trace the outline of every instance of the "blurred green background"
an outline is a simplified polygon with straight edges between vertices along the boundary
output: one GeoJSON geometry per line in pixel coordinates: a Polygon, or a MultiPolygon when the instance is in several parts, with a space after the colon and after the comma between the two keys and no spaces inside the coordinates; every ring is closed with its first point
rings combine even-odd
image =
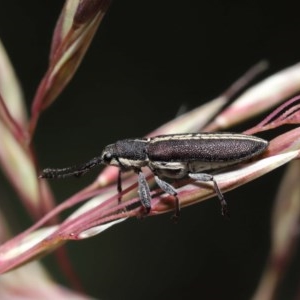
{"type": "MultiPolygon", "coordinates": [[[[104,146],[121,138],[142,136],[174,117],[182,106],[189,110],[217,96],[250,67],[262,59],[267,59],[271,65],[265,76],[298,62],[300,58],[300,45],[299,38],[300,24],[296,1],[287,1],[276,4],[271,1],[161,1],[115,0],[104,20],[77,74],[56,102],[42,115],[35,138],[36,150],[42,166],[61,167],[84,161],[100,153],[104,146]]],[[[207,299],[249,299],[257,286],[267,258],[270,244],[270,223],[273,201],[283,172],[283,168],[276,171],[225,195],[232,215],[229,222],[222,219],[218,201],[214,198],[197,205],[183,209],[179,224],[175,225],[170,221],[171,214],[140,220],[130,219],[91,239],[66,244],[70,257],[88,294],[100,299],[188,299],[192,298],[207,299]]],[[[13,63],[22,84],[29,107],[36,88],[47,67],[47,62],[52,32],[62,6],[62,1],[33,1],[12,0],[2,1],[0,11],[0,36],[13,63]]],[[[17,233],[30,225],[30,219],[24,214],[16,196],[1,174],[0,190],[2,197],[0,204],[7,212],[17,233]]],[[[61,201],[83,187],[95,178],[97,170],[79,180],[51,181],[57,200],[61,201]]],[[[293,263],[278,293],[278,299],[290,299],[291,295],[295,295],[300,278],[298,255],[293,263]]],[[[55,278],[67,285],[58,268],[54,266],[55,258],[51,255],[43,260],[55,278]]],[[[262,117],[234,129],[241,131],[257,123],[262,117]]]]}

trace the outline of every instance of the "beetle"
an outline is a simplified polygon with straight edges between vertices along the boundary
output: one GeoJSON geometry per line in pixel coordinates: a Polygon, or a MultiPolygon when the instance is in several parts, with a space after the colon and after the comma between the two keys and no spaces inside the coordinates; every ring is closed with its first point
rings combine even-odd
{"type": "Polygon", "coordinates": [[[45,168],[39,178],[64,178],[70,176],[80,176],[96,166],[101,164],[112,165],[119,168],[118,185],[119,196],[122,190],[121,181],[121,173],[132,170],[138,174],[138,191],[141,203],[145,210],[145,214],[149,213],[151,209],[151,198],[150,189],[142,170],[143,167],[147,167],[153,172],[156,183],[164,192],[173,196],[175,200],[175,213],[174,217],[178,219],[180,212],[180,205],[176,190],[171,184],[165,181],[165,178],[174,179],[179,179],[185,177],[189,177],[197,181],[206,182],[212,182],[212,187],[220,201],[222,216],[228,216],[227,204],[223,195],[219,188],[215,179],[211,172],[249,160],[264,152],[268,145],[268,141],[252,135],[218,132],[220,133],[199,133],[177,134],[161,135],[153,137],[128,139],[120,140],[105,147],[102,154],[81,165],[59,169],[45,168]]]}

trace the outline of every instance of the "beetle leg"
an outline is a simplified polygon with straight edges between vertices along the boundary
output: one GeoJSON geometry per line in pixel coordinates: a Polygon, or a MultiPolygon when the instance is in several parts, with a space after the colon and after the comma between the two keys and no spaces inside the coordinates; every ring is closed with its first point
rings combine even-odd
{"type": "Polygon", "coordinates": [[[156,175],[155,176],[155,180],[158,186],[165,192],[173,196],[174,196],[175,200],[175,213],[173,217],[172,217],[175,222],[179,217],[180,215],[180,207],[179,200],[177,196],[177,192],[173,186],[166,182],[162,180],[156,175]]]}
{"type": "Polygon", "coordinates": [[[122,173],[121,169],[119,169],[117,181],[117,185],[118,197],[118,204],[120,204],[122,199],[122,186],[121,173],[122,173]]]}
{"type": "Polygon", "coordinates": [[[189,177],[196,180],[203,181],[203,182],[212,181],[213,183],[213,188],[219,199],[221,206],[221,211],[223,216],[227,218],[229,218],[229,216],[228,207],[225,199],[213,175],[204,173],[188,173],[189,177]]]}
{"type": "Polygon", "coordinates": [[[145,209],[147,214],[150,212],[151,208],[151,198],[150,189],[146,179],[145,176],[141,170],[139,170],[137,171],[138,175],[138,191],[141,203],[145,209]]]}

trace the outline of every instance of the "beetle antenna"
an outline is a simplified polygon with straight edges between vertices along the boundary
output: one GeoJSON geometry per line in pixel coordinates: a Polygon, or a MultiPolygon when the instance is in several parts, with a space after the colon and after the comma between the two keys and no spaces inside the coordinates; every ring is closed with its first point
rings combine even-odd
{"type": "Polygon", "coordinates": [[[60,178],[64,178],[72,176],[74,176],[78,177],[83,175],[87,172],[91,170],[93,168],[101,164],[102,164],[103,161],[100,156],[99,157],[95,157],[89,161],[83,164],[59,169],[49,168],[44,169],[39,177],[40,178],[54,179],[55,178],[59,179],[60,178]]]}

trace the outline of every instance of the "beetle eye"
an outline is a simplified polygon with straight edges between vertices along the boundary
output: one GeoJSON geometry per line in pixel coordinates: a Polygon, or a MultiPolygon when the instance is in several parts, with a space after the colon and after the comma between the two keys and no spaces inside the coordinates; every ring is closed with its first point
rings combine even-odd
{"type": "Polygon", "coordinates": [[[107,152],[103,154],[102,158],[104,163],[110,163],[110,162],[112,158],[112,157],[111,153],[107,152]]]}

